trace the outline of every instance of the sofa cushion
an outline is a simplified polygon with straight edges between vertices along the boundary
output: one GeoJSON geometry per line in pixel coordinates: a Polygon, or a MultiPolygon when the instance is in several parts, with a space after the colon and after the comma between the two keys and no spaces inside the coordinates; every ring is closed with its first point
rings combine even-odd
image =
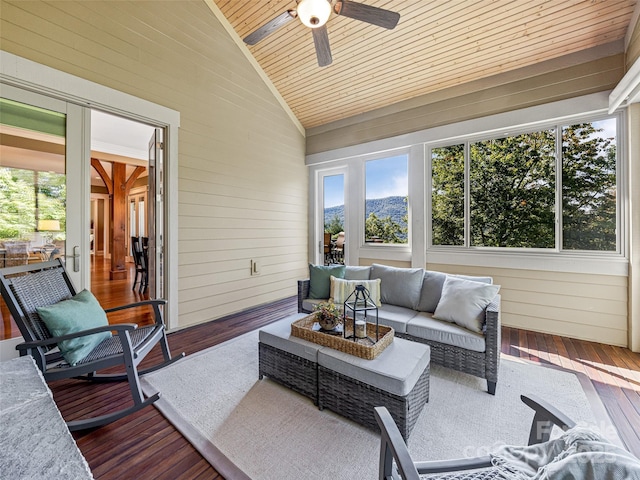
{"type": "Polygon", "coordinates": [[[380,299],[380,279],[368,280],[348,280],[336,278],[332,275],[330,278],[331,283],[330,296],[330,300],[337,304],[342,306],[345,301],[354,291],[357,285],[363,285],[368,290],[371,300],[379,307],[381,306],[380,299]]]}
{"type": "Polygon", "coordinates": [[[374,279],[377,278],[381,279],[381,299],[382,303],[414,309],[417,307],[420,297],[423,282],[424,270],[420,268],[403,268],[391,267],[377,264],[373,264],[371,268],[370,278],[374,279]]]}
{"type": "Polygon", "coordinates": [[[368,360],[326,347],[319,350],[318,357],[318,364],[324,367],[382,390],[403,397],[410,393],[418,380],[430,363],[430,349],[426,345],[401,339],[395,338],[391,344],[374,359],[368,360]]]}
{"type": "MultiPolygon", "coordinates": [[[[444,282],[448,275],[441,272],[425,270],[424,275],[423,282],[419,301],[416,310],[424,312],[434,312],[440,299],[444,282]]],[[[491,284],[493,281],[492,277],[481,277],[461,275],[451,275],[456,277],[479,282],[491,284]]]]}
{"type": "Polygon", "coordinates": [[[346,267],[343,265],[336,265],[326,266],[309,264],[310,281],[309,298],[316,299],[327,299],[330,295],[330,278],[332,275],[337,278],[344,278],[345,271],[346,267]]]}
{"type": "Polygon", "coordinates": [[[396,331],[400,333],[406,333],[406,326],[410,319],[414,317],[417,313],[415,310],[394,305],[384,304],[378,309],[378,320],[380,324],[392,327],[396,331]]]}
{"type": "Polygon", "coordinates": [[[321,303],[326,302],[330,299],[329,298],[321,299],[316,299],[306,298],[308,299],[303,299],[302,306],[303,311],[306,312],[313,312],[315,309],[316,305],[320,304],[321,303]]]}
{"type": "Polygon", "coordinates": [[[313,362],[317,364],[317,354],[321,347],[320,345],[291,335],[291,324],[295,321],[306,317],[306,314],[296,314],[261,328],[259,331],[259,341],[263,343],[313,362]]]}
{"type": "Polygon", "coordinates": [[[475,332],[481,332],[485,317],[485,309],[499,291],[500,286],[472,281],[453,276],[447,276],[442,291],[442,295],[433,315],[435,319],[449,321],[475,332]]]}
{"type": "Polygon", "coordinates": [[[367,266],[346,266],[345,274],[343,279],[350,280],[370,280],[370,275],[371,267],[367,266]]]}
{"type": "Polygon", "coordinates": [[[450,322],[434,319],[430,313],[425,312],[421,312],[408,321],[406,333],[412,336],[449,345],[451,345],[473,351],[484,352],[486,347],[484,334],[476,333],[450,322]]]}
{"type": "Polygon", "coordinates": [[[447,275],[441,272],[426,270],[424,273],[422,286],[419,300],[416,310],[424,312],[434,312],[440,298],[445,279],[447,275]]]}

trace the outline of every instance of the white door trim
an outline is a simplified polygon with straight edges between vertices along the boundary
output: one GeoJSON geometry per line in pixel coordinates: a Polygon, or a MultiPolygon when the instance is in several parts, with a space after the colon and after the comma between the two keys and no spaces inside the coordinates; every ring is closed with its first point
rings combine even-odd
{"type": "Polygon", "coordinates": [[[168,330],[177,327],[178,309],[178,287],[177,283],[178,273],[178,203],[177,199],[178,185],[178,129],[180,125],[180,113],[174,110],[67,73],[63,72],[4,51],[0,51],[0,81],[20,88],[56,98],[89,108],[94,108],[166,129],[167,135],[165,139],[165,172],[167,180],[167,195],[171,197],[166,199],[166,222],[171,228],[167,229],[165,242],[166,254],[165,261],[167,284],[166,295],[168,303],[165,309],[165,320],[168,330]]]}

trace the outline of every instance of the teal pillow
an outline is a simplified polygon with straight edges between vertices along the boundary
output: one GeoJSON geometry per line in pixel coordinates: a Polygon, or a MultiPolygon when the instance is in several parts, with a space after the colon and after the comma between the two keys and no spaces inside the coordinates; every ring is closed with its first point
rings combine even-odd
{"type": "Polygon", "coordinates": [[[344,278],[346,267],[345,265],[336,265],[326,266],[309,264],[310,280],[310,284],[309,299],[328,299],[330,296],[330,277],[333,276],[340,279],[344,278]]]}
{"type": "MultiPolygon", "coordinates": [[[[106,314],[93,294],[86,289],[71,298],[46,307],[38,307],[37,312],[53,336],[60,336],[102,326],[109,324],[106,314]]],[[[75,365],[84,358],[101,342],[111,337],[111,332],[106,332],[60,341],[58,347],[65,360],[71,365],[75,365]]]]}

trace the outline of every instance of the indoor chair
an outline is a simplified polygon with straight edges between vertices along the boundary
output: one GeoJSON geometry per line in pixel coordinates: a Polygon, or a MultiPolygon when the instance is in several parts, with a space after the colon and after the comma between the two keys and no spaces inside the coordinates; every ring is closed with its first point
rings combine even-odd
{"type": "Polygon", "coordinates": [[[139,281],[139,292],[142,293],[148,286],[148,255],[144,245],[143,244],[141,238],[133,236],[131,238],[132,255],[133,255],[135,266],[135,275],[132,290],[135,290],[135,286],[139,281]]]}
{"type": "MultiPolygon", "coordinates": [[[[514,467],[515,462],[507,463],[499,456],[488,455],[480,457],[438,461],[430,461],[414,462],[400,433],[392,417],[385,407],[375,407],[375,416],[381,431],[381,441],[379,475],[379,480],[418,480],[422,478],[436,479],[461,480],[504,479],[505,468],[514,473],[507,478],[530,478],[520,475],[514,467]]],[[[521,400],[535,411],[529,435],[529,445],[540,444],[533,448],[536,452],[552,445],[543,442],[549,442],[554,424],[565,431],[574,428],[577,424],[558,410],[537,397],[521,395],[521,400]]],[[[605,441],[599,447],[587,454],[601,455],[608,454],[607,462],[601,461],[606,457],[595,458],[595,463],[599,463],[601,468],[606,468],[608,463],[620,468],[624,465],[624,470],[618,470],[619,475],[621,471],[624,478],[640,479],[640,461],[623,449],[605,441]]],[[[506,449],[513,448],[515,452],[523,452],[528,447],[506,447],[506,449]]],[[[586,462],[584,456],[573,461],[578,465],[586,462]]],[[[517,455],[513,458],[525,458],[525,455],[517,455]]],[[[585,451],[578,449],[579,454],[585,451]]]]}
{"type": "Polygon", "coordinates": [[[159,392],[145,399],[141,389],[139,376],[159,369],[184,357],[184,353],[172,358],[168,344],[161,310],[164,300],[149,300],[104,310],[87,290],[77,294],[61,260],[52,261],[0,269],[1,293],[25,341],[17,346],[21,356],[31,355],[47,381],[74,378],[79,378],[93,382],[128,381],[133,401],[133,406],[103,415],[67,422],[70,431],[98,427],[117,420],[155,402],[160,397],[159,392]],[[134,323],[109,325],[105,314],[141,306],[152,306],[155,320],[154,325],[139,327],[134,323]],[[160,363],[145,369],[138,370],[139,364],[156,344],[160,345],[163,359],[160,363]],[[84,349],[70,354],[67,350],[69,342],[80,342],[84,349]],[[120,366],[120,373],[96,373],[105,369],[120,366]],[[58,308],[55,325],[46,313],[50,314],[58,308]],[[67,320],[76,318],[75,327],[66,325],[67,320]],[[70,355],[79,354],[69,363],[70,355]],[[97,327],[94,318],[101,318],[97,327]],[[89,341],[90,337],[94,339],[95,347],[89,341]]]}

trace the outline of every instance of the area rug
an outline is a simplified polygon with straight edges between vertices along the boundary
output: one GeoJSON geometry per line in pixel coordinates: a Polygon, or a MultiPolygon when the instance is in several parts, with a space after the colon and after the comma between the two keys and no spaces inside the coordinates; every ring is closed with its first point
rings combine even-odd
{"type": "MultiPolygon", "coordinates": [[[[255,480],[374,479],[378,476],[379,435],[328,410],[321,411],[308,399],[268,379],[258,380],[257,330],[186,358],[162,370],[145,376],[142,381],[145,395],[160,391],[162,395],[156,406],[227,480],[251,478],[255,480]]],[[[526,444],[533,414],[520,400],[520,394],[534,394],[550,402],[578,422],[592,425],[616,443],[620,442],[588,377],[502,357],[496,396],[488,395],[484,380],[435,365],[431,367],[430,398],[409,439],[409,449],[414,459],[424,460],[469,457],[485,454],[500,444],[526,444]]]]}

